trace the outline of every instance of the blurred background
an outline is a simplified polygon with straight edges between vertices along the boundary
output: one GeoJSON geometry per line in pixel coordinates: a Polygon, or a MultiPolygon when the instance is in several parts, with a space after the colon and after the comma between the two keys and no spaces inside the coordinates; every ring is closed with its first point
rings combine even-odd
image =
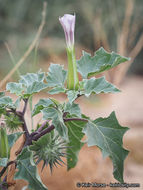
{"type": "MultiPolygon", "coordinates": [[[[13,74],[9,74],[30,46],[35,38],[42,18],[43,0],[0,0],[0,89],[5,88],[5,77],[7,81],[14,81],[18,80],[20,74],[25,74],[28,72],[34,72],[41,69],[47,72],[50,62],[64,64],[67,68],[64,33],[60,24],[58,18],[66,13],[76,14],[76,28],[75,32],[76,52],[77,59],[79,59],[82,53],[82,48],[93,55],[98,48],[102,46],[108,51],[114,51],[124,56],[131,57],[130,61],[121,65],[114,69],[105,73],[107,79],[117,85],[123,91],[117,95],[104,95],[97,97],[93,96],[89,99],[81,98],[78,102],[81,106],[82,111],[93,118],[100,116],[108,116],[112,110],[116,110],[117,118],[123,126],[129,126],[130,130],[125,134],[124,141],[124,147],[131,151],[125,162],[125,181],[129,183],[140,183],[143,190],[143,152],[142,150],[143,144],[143,70],[143,1],[141,0],[78,0],[47,0],[46,21],[40,36],[36,42],[34,47],[27,57],[13,74]],[[87,111],[87,105],[90,108],[87,111]]],[[[75,169],[74,169],[67,174],[64,166],[62,169],[56,169],[52,177],[49,176],[49,172],[43,175],[44,182],[49,185],[50,190],[62,189],[76,189],[76,182],[81,181],[89,182],[94,181],[104,183],[114,182],[112,174],[112,165],[109,159],[103,159],[99,150],[91,148],[84,147],[79,156],[80,161],[75,169]],[[46,180],[48,174],[48,181],[46,180]]],[[[54,96],[64,102],[65,96],[61,95],[60,97],[54,96]]],[[[47,97],[47,94],[43,93],[40,97],[47,97]]],[[[38,101],[39,97],[35,97],[34,102],[38,101]]]]}

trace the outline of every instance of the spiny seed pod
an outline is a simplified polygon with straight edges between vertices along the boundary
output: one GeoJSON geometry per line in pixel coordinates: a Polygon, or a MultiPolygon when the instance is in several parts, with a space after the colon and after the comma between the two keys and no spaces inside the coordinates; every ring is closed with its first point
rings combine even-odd
{"type": "Polygon", "coordinates": [[[10,154],[10,150],[8,142],[8,136],[7,138],[6,128],[0,126],[0,158],[9,158],[10,154]]]}
{"type": "Polygon", "coordinates": [[[56,164],[62,165],[60,164],[65,162],[60,158],[62,157],[66,157],[66,151],[67,147],[64,145],[66,145],[64,141],[63,141],[59,135],[54,136],[52,133],[48,133],[42,137],[37,141],[33,141],[33,145],[30,146],[30,150],[34,151],[34,157],[36,161],[36,164],[43,160],[44,164],[43,162],[42,170],[47,165],[49,165],[51,172],[52,172],[54,166],[58,166],[56,164]]]}
{"type": "Polygon", "coordinates": [[[22,123],[19,119],[19,117],[12,113],[11,113],[5,116],[6,127],[10,130],[9,131],[13,132],[18,130],[22,123]]]}

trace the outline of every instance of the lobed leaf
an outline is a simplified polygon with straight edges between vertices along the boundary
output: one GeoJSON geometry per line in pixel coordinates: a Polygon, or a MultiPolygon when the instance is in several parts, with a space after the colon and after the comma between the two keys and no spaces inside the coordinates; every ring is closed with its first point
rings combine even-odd
{"type": "Polygon", "coordinates": [[[79,105],[74,103],[70,104],[68,101],[67,105],[66,103],[64,107],[64,112],[67,112],[71,115],[78,115],[76,116],[81,117],[81,111],[79,105]]]}
{"type": "Polygon", "coordinates": [[[44,78],[45,76],[44,72],[39,72],[37,73],[29,73],[25,75],[23,75],[21,76],[21,80],[19,82],[21,83],[25,86],[24,97],[28,97],[33,94],[39,92],[44,89],[47,88],[47,84],[45,83],[44,82],[44,78]]]}
{"type": "Polygon", "coordinates": [[[17,109],[20,105],[20,102],[22,98],[20,97],[18,97],[15,102],[14,104],[17,109]]]}
{"type": "Polygon", "coordinates": [[[37,82],[43,82],[44,80],[45,75],[44,72],[39,72],[37,73],[28,73],[25,75],[21,75],[20,77],[22,78],[18,81],[23,84],[25,84],[23,85],[27,87],[31,85],[36,81],[37,82]]]}
{"type": "Polygon", "coordinates": [[[42,110],[47,107],[48,107],[54,103],[48,98],[49,99],[40,99],[38,103],[34,106],[34,108],[32,112],[32,116],[34,116],[41,112],[41,110],[42,110]]]}
{"type": "Polygon", "coordinates": [[[112,84],[106,81],[105,77],[100,77],[102,78],[95,78],[87,79],[83,79],[82,83],[84,90],[83,92],[87,97],[91,95],[91,93],[97,93],[95,94],[104,93],[112,93],[110,92],[114,93],[119,92],[121,91],[119,90],[112,84]]]}
{"type": "Polygon", "coordinates": [[[65,88],[61,87],[56,87],[54,88],[49,91],[48,92],[48,93],[53,95],[54,94],[64,93],[65,92],[65,88]]]}
{"type": "Polygon", "coordinates": [[[7,91],[10,91],[10,93],[13,93],[17,95],[18,96],[22,96],[23,98],[27,98],[33,94],[39,92],[44,89],[47,88],[47,84],[45,83],[44,82],[45,75],[44,72],[40,72],[36,73],[29,73],[25,75],[19,76],[22,78],[19,81],[19,83],[12,82],[8,83],[6,87],[7,91]]]}
{"type": "Polygon", "coordinates": [[[37,168],[33,160],[33,155],[31,151],[30,152],[28,148],[24,148],[22,152],[17,158],[17,164],[18,172],[16,173],[14,178],[17,179],[23,179],[27,181],[28,181],[29,185],[28,183],[28,188],[32,190],[47,190],[46,186],[43,184],[38,173],[37,168]]]}
{"type": "Polygon", "coordinates": [[[80,121],[69,121],[65,123],[68,128],[68,132],[69,142],[67,145],[69,148],[67,150],[67,156],[68,154],[67,161],[67,168],[68,170],[75,167],[78,161],[78,154],[80,150],[84,144],[81,140],[83,138],[84,134],[82,131],[85,126],[86,122],[80,121]]]}
{"type": "Polygon", "coordinates": [[[64,67],[58,64],[51,64],[49,68],[48,77],[47,75],[46,79],[48,83],[48,87],[64,87],[65,79],[66,81],[67,72],[68,71],[66,71],[62,68],[64,67]]]}
{"type": "Polygon", "coordinates": [[[64,125],[63,116],[62,110],[54,108],[55,107],[48,107],[50,108],[45,108],[42,110],[43,116],[43,118],[47,120],[48,119],[52,119],[52,123],[55,127],[55,128],[59,134],[64,140],[68,141],[68,130],[65,124],[64,125]]]}
{"type": "Polygon", "coordinates": [[[106,70],[108,70],[118,65],[119,64],[129,60],[129,58],[121,56],[120,55],[113,52],[112,53],[108,53],[108,52],[103,49],[105,48],[101,48],[97,51],[96,51],[94,56],[92,57],[91,58],[91,54],[87,53],[84,51],[83,52],[83,56],[77,62],[77,68],[80,73],[82,76],[82,77],[86,79],[88,77],[92,75],[95,75],[100,73],[106,70]]]}
{"type": "Polygon", "coordinates": [[[128,151],[123,148],[122,145],[123,145],[122,140],[124,133],[129,129],[126,127],[122,127],[118,122],[116,116],[114,112],[112,112],[110,116],[106,118],[99,118],[93,121],[89,121],[83,130],[83,132],[87,137],[87,143],[89,147],[92,146],[97,146],[101,149],[103,156],[104,157],[109,156],[113,162],[114,170],[113,174],[114,174],[115,179],[116,179],[121,182],[123,182],[123,168],[124,168],[123,164],[125,159],[128,154],[128,151]]]}
{"type": "Polygon", "coordinates": [[[13,99],[12,101],[11,97],[7,96],[4,96],[0,97],[0,108],[6,108],[6,107],[15,109],[15,107],[13,103],[13,99]]]}
{"type": "Polygon", "coordinates": [[[7,91],[11,91],[9,92],[15,94],[18,96],[20,96],[21,95],[23,90],[24,90],[23,85],[21,83],[11,82],[9,83],[7,83],[6,88],[7,91]]]}
{"type": "Polygon", "coordinates": [[[23,133],[24,132],[17,132],[15,133],[9,134],[8,137],[8,143],[10,148],[14,145],[17,140],[23,133]]]}
{"type": "Polygon", "coordinates": [[[68,90],[70,91],[67,91],[67,96],[69,100],[69,101],[71,105],[73,101],[74,102],[80,93],[79,91],[72,90],[68,90]]]}
{"type": "Polygon", "coordinates": [[[36,81],[31,84],[32,85],[27,86],[27,88],[25,92],[25,96],[29,96],[30,95],[41,91],[46,88],[47,88],[47,84],[46,84],[43,82],[38,82],[36,81]]]}

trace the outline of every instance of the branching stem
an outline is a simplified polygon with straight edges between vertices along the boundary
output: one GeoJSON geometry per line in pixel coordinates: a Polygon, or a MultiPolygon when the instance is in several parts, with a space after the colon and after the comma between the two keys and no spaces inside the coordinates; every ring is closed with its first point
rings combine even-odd
{"type": "Polygon", "coordinates": [[[49,127],[41,131],[42,132],[34,136],[32,140],[36,140],[35,141],[37,140],[42,136],[52,131],[55,127],[54,125],[50,125],[49,127]]]}
{"type": "Polygon", "coordinates": [[[88,122],[88,120],[83,118],[64,118],[64,122],[73,121],[79,121],[88,122]]]}
{"type": "Polygon", "coordinates": [[[4,166],[0,173],[0,176],[1,178],[7,169],[8,167],[9,166],[14,163],[16,164],[16,161],[10,161],[10,163],[9,161],[5,167],[4,166]]]}
{"type": "Polygon", "coordinates": [[[38,133],[42,131],[45,126],[46,126],[49,121],[50,120],[46,120],[38,129],[37,131],[38,133]]]}
{"type": "Polygon", "coordinates": [[[25,103],[24,106],[22,113],[23,117],[25,114],[27,108],[28,100],[29,99],[23,99],[24,103],[25,103]]]}
{"type": "Polygon", "coordinates": [[[29,99],[23,99],[24,103],[24,107],[22,112],[20,111],[15,111],[15,114],[19,117],[22,122],[22,128],[25,133],[26,139],[30,136],[26,122],[24,116],[27,108],[28,100],[29,99]]]}
{"type": "MultiPolygon", "coordinates": [[[[50,126],[43,130],[42,130],[46,125],[48,121],[45,121],[41,126],[39,129],[40,129],[39,133],[34,135],[34,136],[31,137],[31,140],[28,141],[30,142],[26,145],[30,145],[32,142],[32,140],[36,141],[41,137],[46,134],[50,132],[54,129],[55,129],[55,126],[54,125],[50,125],[50,126]]],[[[88,120],[83,118],[64,118],[64,122],[73,121],[79,121],[88,122],[88,120]]]]}

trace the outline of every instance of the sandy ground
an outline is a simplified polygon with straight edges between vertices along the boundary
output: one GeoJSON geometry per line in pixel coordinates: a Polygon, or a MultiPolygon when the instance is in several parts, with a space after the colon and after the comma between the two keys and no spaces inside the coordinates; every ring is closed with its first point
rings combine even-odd
{"type": "MultiPolygon", "coordinates": [[[[127,126],[130,128],[125,135],[123,140],[124,142],[124,147],[131,151],[125,161],[124,175],[124,179],[126,183],[140,183],[141,188],[128,188],[133,190],[143,189],[143,153],[142,149],[143,145],[143,105],[142,101],[143,97],[143,78],[139,77],[128,77],[125,81],[120,88],[122,92],[117,94],[109,95],[103,95],[97,98],[93,97],[89,100],[81,97],[78,102],[81,106],[82,112],[87,115],[91,116],[91,118],[104,117],[108,116],[114,109],[115,112],[120,124],[123,126],[127,126]]],[[[86,144],[79,154],[79,161],[76,167],[68,172],[66,170],[66,166],[55,168],[52,175],[50,175],[49,168],[44,169],[44,171],[41,175],[43,182],[47,185],[50,190],[70,190],[83,189],[75,187],[77,182],[91,182],[104,183],[117,182],[113,177],[112,172],[113,168],[112,163],[109,158],[103,159],[100,150],[96,147],[92,147],[88,148],[86,144]]],[[[20,180],[16,185],[14,190],[21,190],[23,185],[23,184],[20,180]]],[[[110,190],[121,189],[119,188],[82,188],[85,189],[103,189],[110,190]]],[[[62,101],[67,97],[61,95],[58,99],[62,101]]],[[[37,102],[39,97],[36,96],[34,99],[34,104],[37,102]]],[[[41,98],[47,97],[47,94],[41,94],[41,98]]],[[[26,116],[28,118],[29,111],[26,116]]],[[[123,190],[127,188],[121,188],[123,190]]],[[[37,119],[34,121],[37,122],[37,119]]],[[[40,165],[39,170],[40,172],[40,165]]]]}

